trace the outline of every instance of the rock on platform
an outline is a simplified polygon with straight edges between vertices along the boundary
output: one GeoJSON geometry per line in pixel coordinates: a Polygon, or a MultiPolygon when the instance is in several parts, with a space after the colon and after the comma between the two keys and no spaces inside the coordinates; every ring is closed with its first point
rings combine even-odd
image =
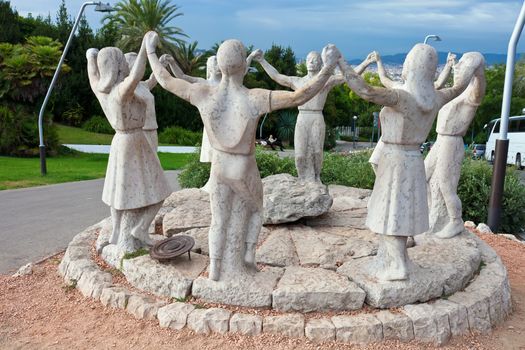
{"type": "Polygon", "coordinates": [[[264,216],[266,224],[276,224],[280,223],[293,222],[304,217],[313,217],[318,216],[328,211],[332,204],[332,198],[329,193],[327,187],[321,183],[309,182],[302,182],[299,179],[288,174],[278,174],[267,177],[263,179],[264,199],[264,216]]]}
{"type": "Polygon", "coordinates": [[[210,227],[211,221],[211,211],[208,193],[199,189],[192,188],[179,191],[173,193],[165,200],[165,204],[174,208],[173,210],[165,214],[163,218],[162,227],[164,235],[168,237],[181,232],[196,228],[210,227]]]}
{"type": "Polygon", "coordinates": [[[318,268],[288,267],[273,293],[273,308],[282,311],[298,311],[302,312],[323,311],[335,311],[356,310],[362,308],[365,297],[365,292],[347,278],[334,272],[318,268]]]}

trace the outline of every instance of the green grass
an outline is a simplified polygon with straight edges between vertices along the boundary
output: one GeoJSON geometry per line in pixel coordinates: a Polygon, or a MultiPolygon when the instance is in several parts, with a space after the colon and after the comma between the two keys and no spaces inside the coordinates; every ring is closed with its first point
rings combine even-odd
{"type": "MultiPolygon", "coordinates": [[[[73,127],[60,124],[56,123],[57,131],[59,139],[59,144],[75,144],[98,145],[110,145],[113,137],[113,135],[98,133],[90,132],[77,127],[73,127]]],[[[159,143],[160,146],[173,146],[177,144],[163,143],[159,143]]]]}
{"type": "MultiPolygon", "coordinates": [[[[76,152],[71,152],[71,154],[47,158],[47,167],[48,173],[45,177],[40,175],[40,165],[38,158],[20,158],[0,156],[0,190],[29,187],[43,185],[85,180],[100,178],[105,176],[106,168],[108,159],[108,155],[102,154],[91,154],[76,152]]],[[[159,158],[164,170],[176,170],[182,168],[190,158],[192,154],[159,153],[159,158]]]]}
{"type": "Polygon", "coordinates": [[[73,127],[59,124],[56,124],[60,144],[78,144],[101,145],[110,145],[113,135],[96,133],[86,131],[80,128],[73,127]]]}

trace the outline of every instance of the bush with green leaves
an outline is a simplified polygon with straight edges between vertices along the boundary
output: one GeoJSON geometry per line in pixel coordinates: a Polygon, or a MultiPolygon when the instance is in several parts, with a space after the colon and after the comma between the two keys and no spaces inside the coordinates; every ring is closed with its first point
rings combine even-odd
{"type": "Polygon", "coordinates": [[[174,144],[188,146],[195,146],[200,145],[202,138],[202,133],[198,132],[191,131],[177,126],[173,126],[164,129],[159,135],[159,142],[161,143],[174,144]]]}
{"type": "Polygon", "coordinates": [[[101,116],[96,115],[94,116],[93,116],[82,125],[82,129],[83,129],[90,132],[106,134],[114,134],[115,132],[106,118],[101,116]]]}
{"type": "MultiPolygon", "coordinates": [[[[486,221],[492,174],[492,168],[485,160],[473,160],[467,157],[463,162],[461,175],[458,188],[458,193],[463,205],[463,220],[471,220],[477,223],[486,221]]],[[[321,173],[321,181],[326,185],[334,184],[369,189],[373,188],[375,177],[372,167],[368,162],[371,152],[365,151],[348,154],[338,153],[325,153],[323,167],[321,173]]],[[[500,231],[511,233],[520,232],[525,225],[525,186],[521,183],[517,173],[512,168],[508,168],[505,183],[502,215],[500,231]]],[[[280,158],[274,153],[257,149],[256,154],[256,160],[262,178],[275,174],[286,173],[297,176],[293,158],[280,158]]],[[[209,177],[210,163],[199,163],[199,153],[196,153],[192,159],[183,170],[179,177],[179,182],[183,188],[194,187],[202,187],[209,177]]]]}
{"type": "MultiPolygon", "coordinates": [[[[458,190],[458,194],[462,202],[464,219],[473,221],[477,223],[486,221],[488,213],[488,205],[490,194],[492,171],[492,167],[485,161],[466,158],[463,163],[461,175],[458,190]]],[[[504,190],[502,208],[502,213],[500,231],[510,233],[520,232],[525,225],[525,187],[520,181],[519,176],[514,169],[508,168],[506,173],[504,190]]]]}
{"type": "Polygon", "coordinates": [[[368,151],[345,154],[337,153],[325,153],[322,170],[321,171],[321,180],[325,185],[334,184],[368,189],[372,189],[375,179],[375,175],[371,166],[368,160],[372,152],[368,151]]]}
{"type": "MultiPolygon", "coordinates": [[[[16,105],[12,107],[5,105],[0,107],[0,154],[4,155],[29,157],[39,155],[39,142],[37,118],[29,109],[16,105]]],[[[58,149],[59,143],[56,128],[51,122],[49,114],[46,114],[44,120],[44,141],[48,154],[54,154],[58,149]]]]}

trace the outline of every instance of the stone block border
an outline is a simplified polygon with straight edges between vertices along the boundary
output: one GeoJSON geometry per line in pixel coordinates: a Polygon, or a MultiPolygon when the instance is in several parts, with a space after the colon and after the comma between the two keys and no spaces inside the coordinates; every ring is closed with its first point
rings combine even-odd
{"type": "Polygon", "coordinates": [[[441,345],[446,344],[452,336],[461,335],[471,332],[488,333],[494,327],[502,323],[512,310],[510,288],[506,270],[501,260],[494,250],[479,238],[475,237],[482,255],[482,263],[479,273],[464,290],[447,297],[421,304],[407,305],[400,309],[392,310],[383,310],[377,313],[337,316],[309,320],[301,313],[289,313],[277,316],[255,316],[219,308],[199,309],[188,303],[178,302],[167,304],[126,289],[113,283],[111,274],[101,270],[92,258],[91,252],[97,233],[106,223],[107,219],[88,228],[75,236],[69,245],[58,268],[59,272],[67,283],[76,287],[84,296],[99,300],[106,306],[124,309],[137,318],[144,319],[157,319],[161,327],[180,329],[187,327],[199,333],[238,333],[246,335],[256,335],[262,333],[270,333],[299,338],[305,337],[313,341],[338,341],[364,344],[390,339],[405,341],[413,340],[441,345]]]}

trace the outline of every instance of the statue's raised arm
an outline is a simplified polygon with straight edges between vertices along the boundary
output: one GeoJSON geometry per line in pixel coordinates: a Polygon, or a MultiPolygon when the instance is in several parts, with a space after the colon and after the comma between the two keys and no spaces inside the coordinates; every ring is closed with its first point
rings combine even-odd
{"type": "Polygon", "coordinates": [[[159,60],[155,52],[159,40],[157,32],[151,31],[144,36],[143,45],[145,45],[149,62],[155,76],[158,82],[162,87],[189,102],[193,96],[206,86],[203,84],[192,84],[183,79],[175,78],[169,73],[159,60]]]}

